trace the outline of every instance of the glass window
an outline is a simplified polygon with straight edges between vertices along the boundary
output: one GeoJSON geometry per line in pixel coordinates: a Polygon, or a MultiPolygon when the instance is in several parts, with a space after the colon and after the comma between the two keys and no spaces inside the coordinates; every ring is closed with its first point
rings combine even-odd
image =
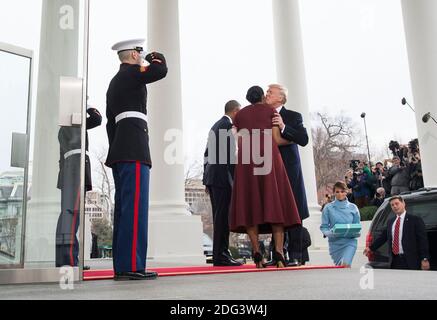
{"type": "Polygon", "coordinates": [[[0,104],[8,109],[0,119],[0,207],[0,220],[4,218],[2,235],[7,234],[8,241],[2,240],[2,248],[7,248],[8,257],[0,257],[0,268],[50,268],[66,265],[78,265],[78,235],[81,192],[81,180],[80,176],[82,141],[82,118],[85,92],[82,88],[86,58],[84,54],[85,32],[85,21],[84,17],[86,1],[78,0],[18,0],[3,2],[0,15],[0,104]]]}
{"type": "Polygon", "coordinates": [[[429,228],[433,227],[437,227],[437,201],[434,199],[431,199],[418,202],[414,202],[408,203],[407,209],[409,213],[421,217],[424,221],[425,225],[429,228]]]}

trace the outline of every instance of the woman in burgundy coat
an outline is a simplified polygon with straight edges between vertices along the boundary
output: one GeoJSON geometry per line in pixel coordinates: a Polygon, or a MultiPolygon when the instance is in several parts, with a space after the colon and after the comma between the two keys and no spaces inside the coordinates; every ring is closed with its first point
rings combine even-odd
{"type": "Polygon", "coordinates": [[[262,103],[265,94],[260,87],[251,87],[246,98],[253,104],[239,111],[234,122],[238,144],[238,161],[236,166],[230,212],[230,231],[238,233],[247,233],[251,240],[253,251],[253,258],[257,268],[264,268],[263,258],[260,252],[258,238],[258,234],[272,233],[275,240],[275,250],[273,257],[277,267],[285,267],[285,260],[283,254],[284,230],[301,223],[296,204],[288,177],[277,145],[290,144],[282,138],[278,127],[272,127],[272,119],[276,111],[262,103]]]}

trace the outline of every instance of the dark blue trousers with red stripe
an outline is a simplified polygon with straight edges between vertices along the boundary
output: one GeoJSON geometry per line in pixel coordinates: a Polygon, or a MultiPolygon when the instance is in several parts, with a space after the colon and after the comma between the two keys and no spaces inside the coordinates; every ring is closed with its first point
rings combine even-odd
{"type": "Polygon", "coordinates": [[[81,197],[80,190],[80,155],[73,155],[64,162],[62,169],[60,173],[63,182],[61,186],[61,213],[58,219],[56,231],[56,267],[71,266],[78,266],[79,247],[79,243],[77,238],[77,234],[79,226],[80,201],[81,197]]]}
{"type": "Polygon", "coordinates": [[[115,198],[114,226],[113,235],[113,258],[114,270],[116,273],[123,272],[137,272],[145,271],[146,267],[146,263],[148,239],[148,216],[150,167],[139,162],[120,162],[113,165],[113,173],[116,191],[115,198]]]}

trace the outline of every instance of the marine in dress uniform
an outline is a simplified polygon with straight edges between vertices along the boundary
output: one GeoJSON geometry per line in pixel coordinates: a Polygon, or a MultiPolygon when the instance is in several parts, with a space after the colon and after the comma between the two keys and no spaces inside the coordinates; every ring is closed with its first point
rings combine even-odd
{"type": "MultiPolygon", "coordinates": [[[[61,127],[58,134],[58,138],[60,145],[60,155],[58,181],[57,186],[61,191],[61,213],[58,219],[56,234],[56,267],[69,266],[78,266],[79,245],[77,237],[77,233],[79,225],[80,185],[81,140],[81,128],[77,126],[61,127]]],[[[88,108],[87,112],[89,116],[86,121],[86,129],[89,130],[100,126],[102,122],[102,117],[96,108],[88,108]]],[[[90,160],[88,154],[85,155],[85,191],[92,191],[91,171],[90,160]]],[[[86,134],[86,149],[88,152],[88,134],[86,134]]]]}
{"type": "Polygon", "coordinates": [[[119,42],[111,48],[117,52],[122,63],[119,71],[112,80],[107,91],[107,131],[109,142],[109,150],[106,165],[112,168],[116,190],[115,203],[113,245],[113,257],[115,280],[143,280],[156,278],[156,273],[145,272],[146,265],[148,230],[149,180],[152,165],[149,147],[149,140],[147,118],[147,91],[146,84],[152,83],[162,79],[166,76],[168,71],[165,58],[162,54],[154,52],[146,56],[143,47],[144,39],[119,42]],[[148,62],[147,66],[143,65],[144,59],[148,62]]]}

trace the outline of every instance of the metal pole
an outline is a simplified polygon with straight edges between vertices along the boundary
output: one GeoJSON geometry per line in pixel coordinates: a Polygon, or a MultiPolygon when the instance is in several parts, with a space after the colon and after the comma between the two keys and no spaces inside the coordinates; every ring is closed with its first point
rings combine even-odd
{"type": "Polygon", "coordinates": [[[88,62],[89,40],[89,0],[84,0],[84,53],[83,61],[84,63],[83,87],[82,98],[83,103],[82,114],[82,121],[81,154],[81,171],[80,187],[81,191],[80,202],[80,216],[79,239],[79,281],[83,281],[84,258],[85,230],[85,193],[86,195],[85,186],[85,166],[86,144],[86,120],[87,116],[86,107],[87,103],[88,75],[88,62]]]}
{"type": "Polygon", "coordinates": [[[367,130],[366,119],[367,118],[363,117],[365,128],[366,140],[367,144],[368,156],[369,164],[369,168],[371,165],[371,160],[370,151],[368,137],[367,130]]]}

